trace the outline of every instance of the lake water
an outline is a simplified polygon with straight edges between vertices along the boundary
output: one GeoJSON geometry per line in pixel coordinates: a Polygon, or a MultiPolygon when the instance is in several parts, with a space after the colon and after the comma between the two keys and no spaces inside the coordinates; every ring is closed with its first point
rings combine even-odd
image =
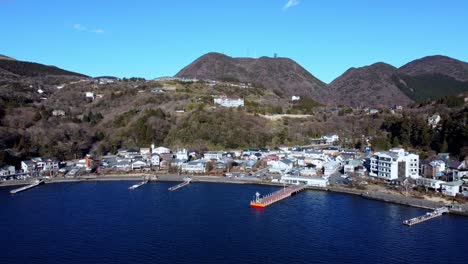
{"type": "Polygon", "coordinates": [[[448,215],[411,227],[402,226],[402,220],[424,214],[426,210],[368,200],[355,196],[315,191],[305,191],[262,210],[249,208],[249,202],[257,191],[265,195],[279,188],[266,186],[195,183],[174,192],[166,190],[176,183],[151,183],[131,192],[127,189],[133,182],[90,182],[85,183],[48,184],[14,195],[8,193],[12,188],[0,187],[0,225],[1,263],[201,263],[466,263],[468,256],[468,218],[448,215]]]}

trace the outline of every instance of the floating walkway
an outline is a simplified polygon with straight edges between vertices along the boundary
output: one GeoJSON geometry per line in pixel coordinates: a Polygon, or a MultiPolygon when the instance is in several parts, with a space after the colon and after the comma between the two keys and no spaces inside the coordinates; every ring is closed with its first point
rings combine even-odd
{"type": "Polygon", "coordinates": [[[130,190],[134,190],[148,183],[148,180],[145,180],[137,184],[133,185],[128,188],[130,190]]]}
{"type": "Polygon", "coordinates": [[[189,184],[190,184],[190,183],[192,179],[190,178],[184,178],[184,182],[181,183],[175,186],[168,188],[169,191],[174,191],[183,187],[189,184]]]}
{"type": "Polygon", "coordinates": [[[44,180],[36,180],[36,181],[29,185],[24,186],[10,191],[11,194],[15,194],[19,192],[25,191],[32,188],[39,186],[39,185],[44,183],[44,180]]]}
{"type": "Polygon", "coordinates": [[[251,201],[250,206],[254,208],[263,208],[293,195],[294,194],[300,192],[306,188],[306,186],[302,185],[293,185],[288,187],[267,195],[260,199],[260,195],[257,191],[256,195],[256,199],[253,201],[251,201]]]}
{"type": "Polygon", "coordinates": [[[436,208],[433,212],[429,212],[422,216],[417,217],[407,220],[403,221],[403,224],[409,226],[415,225],[429,220],[440,216],[445,213],[448,213],[449,211],[447,207],[436,208]]]}

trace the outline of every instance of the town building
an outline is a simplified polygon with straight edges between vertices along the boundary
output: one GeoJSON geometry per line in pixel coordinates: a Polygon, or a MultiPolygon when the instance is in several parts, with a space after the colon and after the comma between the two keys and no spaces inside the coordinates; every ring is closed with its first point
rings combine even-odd
{"type": "Polygon", "coordinates": [[[318,177],[307,177],[297,176],[285,175],[281,177],[280,183],[290,184],[294,184],[298,185],[301,184],[312,187],[321,187],[323,188],[328,186],[328,180],[324,178],[318,177]]]}
{"type": "Polygon", "coordinates": [[[339,170],[341,166],[340,162],[332,160],[333,161],[329,161],[323,164],[324,174],[325,176],[329,176],[335,173],[339,170]]]}
{"type": "Polygon", "coordinates": [[[447,182],[441,183],[441,191],[444,195],[453,196],[453,197],[460,193],[461,193],[461,188],[464,182],[460,180],[459,181],[447,182]]]}
{"type": "Polygon", "coordinates": [[[395,148],[388,151],[380,152],[376,152],[370,159],[370,169],[369,176],[371,176],[387,180],[394,180],[400,178],[405,178],[410,177],[415,179],[419,177],[419,156],[415,154],[411,154],[406,152],[400,148],[395,148]]]}
{"type": "Polygon", "coordinates": [[[182,164],[181,169],[182,172],[187,173],[205,173],[206,171],[206,161],[204,160],[194,160],[196,161],[191,161],[187,163],[182,164]]]}
{"type": "Polygon", "coordinates": [[[204,159],[207,160],[221,160],[223,157],[223,152],[217,151],[208,151],[210,152],[205,152],[204,155],[204,159]]]}

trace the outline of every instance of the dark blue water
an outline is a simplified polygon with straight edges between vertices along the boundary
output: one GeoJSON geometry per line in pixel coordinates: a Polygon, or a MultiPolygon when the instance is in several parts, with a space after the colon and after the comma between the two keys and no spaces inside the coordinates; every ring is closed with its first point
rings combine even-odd
{"type": "Polygon", "coordinates": [[[15,195],[9,195],[10,188],[0,188],[0,243],[2,247],[0,263],[211,263],[464,263],[468,257],[468,217],[446,216],[409,228],[402,225],[403,220],[427,212],[418,209],[368,200],[348,195],[309,191],[304,192],[262,210],[250,209],[248,203],[256,191],[263,193],[274,191],[276,187],[195,183],[174,192],[166,191],[174,183],[150,183],[134,191],[127,191],[132,182],[108,182],[100,183],[49,184],[15,195]]]}

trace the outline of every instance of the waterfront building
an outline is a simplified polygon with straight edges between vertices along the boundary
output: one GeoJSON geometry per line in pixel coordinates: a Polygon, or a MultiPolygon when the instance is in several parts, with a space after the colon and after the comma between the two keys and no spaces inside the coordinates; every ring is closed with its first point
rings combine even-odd
{"type": "Polygon", "coordinates": [[[458,181],[457,181],[441,183],[441,191],[444,195],[453,196],[453,197],[460,193],[461,189],[462,186],[464,182],[460,180],[458,181]]]}
{"type": "Polygon", "coordinates": [[[307,177],[297,176],[285,175],[281,177],[280,183],[291,184],[295,184],[297,185],[302,184],[307,186],[316,187],[321,187],[323,188],[328,186],[328,180],[324,178],[318,177],[307,177]]]}
{"type": "Polygon", "coordinates": [[[15,175],[16,171],[14,166],[5,166],[2,168],[0,168],[0,177],[6,177],[10,176],[15,175]]]}
{"type": "Polygon", "coordinates": [[[43,171],[58,170],[59,168],[59,163],[57,159],[53,158],[42,158],[38,157],[40,158],[32,158],[31,160],[23,161],[21,163],[21,169],[22,169],[24,173],[43,172],[43,171]]]}
{"type": "Polygon", "coordinates": [[[416,184],[419,186],[423,186],[423,187],[437,191],[440,191],[441,185],[441,184],[446,183],[443,181],[434,179],[426,178],[420,178],[416,179],[416,184]]]}
{"type": "Polygon", "coordinates": [[[405,178],[410,177],[416,179],[419,177],[419,155],[409,153],[400,148],[394,148],[389,151],[380,152],[376,152],[370,159],[370,171],[369,176],[375,177],[387,180],[394,180],[400,178],[405,178]]]}
{"type": "Polygon", "coordinates": [[[182,172],[187,173],[205,173],[206,171],[206,161],[204,160],[194,160],[196,161],[191,161],[187,163],[182,164],[181,169],[182,172]]]}

